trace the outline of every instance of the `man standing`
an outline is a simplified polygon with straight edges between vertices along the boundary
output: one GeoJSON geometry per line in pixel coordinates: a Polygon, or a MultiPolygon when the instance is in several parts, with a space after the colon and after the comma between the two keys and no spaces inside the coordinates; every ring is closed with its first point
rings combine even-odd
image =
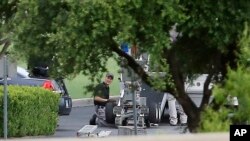
{"type": "Polygon", "coordinates": [[[186,125],[187,123],[187,116],[184,111],[182,107],[176,100],[176,98],[174,98],[174,96],[170,94],[168,94],[168,99],[169,115],[169,119],[170,125],[174,126],[177,125],[178,122],[177,113],[178,112],[180,116],[180,121],[181,125],[186,125]]]}
{"type": "Polygon", "coordinates": [[[96,124],[100,126],[109,126],[107,122],[104,120],[106,120],[105,111],[105,107],[106,103],[111,102],[115,102],[115,100],[114,99],[110,99],[110,94],[109,85],[112,83],[114,76],[112,73],[107,73],[105,78],[103,82],[99,84],[95,87],[93,96],[94,96],[95,113],[90,120],[90,125],[96,125],[96,124]]]}

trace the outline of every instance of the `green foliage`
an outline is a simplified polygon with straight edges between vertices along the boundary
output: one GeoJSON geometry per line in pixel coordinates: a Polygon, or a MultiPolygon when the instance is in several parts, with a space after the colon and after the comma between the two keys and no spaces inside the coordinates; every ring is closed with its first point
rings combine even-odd
{"type": "Polygon", "coordinates": [[[229,118],[229,111],[227,109],[223,108],[219,109],[219,111],[216,111],[211,108],[207,108],[203,113],[201,117],[201,120],[199,128],[199,132],[228,132],[231,122],[229,118]]]}
{"type": "Polygon", "coordinates": [[[239,61],[239,65],[240,67],[236,70],[230,70],[228,74],[228,79],[226,83],[224,91],[224,95],[227,94],[234,98],[234,96],[238,97],[239,105],[239,107],[233,118],[233,122],[240,123],[245,123],[250,121],[250,119],[248,115],[250,114],[250,108],[249,110],[250,102],[249,104],[250,98],[250,89],[248,85],[250,81],[250,77],[249,73],[250,69],[249,69],[250,49],[249,51],[250,43],[250,34],[249,24],[247,23],[246,22],[244,27],[245,29],[241,36],[241,40],[240,40],[239,44],[241,48],[241,53],[239,56],[240,60],[239,61]]]}
{"type": "MultiPolygon", "coordinates": [[[[39,87],[15,86],[8,86],[8,136],[11,137],[33,136],[42,135],[49,135],[54,134],[55,130],[57,126],[58,116],[58,111],[59,95],[52,92],[39,87]]],[[[0,94],[0,119],[3,121],[3,88],[1,85],[0,89],[1,93],[0,94]]],[[[2,122],[0,124],[0,131],[2,137],[3,135],[3,122],[2,122]]]]}
{"type": "Polygon", "coordinates": [[[250,87],[249,89],[250,76],[248,67],[249,53],[250,53],[249,48],[249,40],[250,42],[249,34],[249,30],[247,24],[245,24],[245,29],[241,37],[241,41],[239,43],[241,50],[240,59],[239,63],[240,67],[236,70],[229,69],[228,75],[224,85],[215,85],[213,89],[213,93],[214,99],[217,104],[223,106],[219,110],[214,110],[211,108],[207,108],[202,115],[201,125],[199,130],[203,132],[210,131],[229,131],[229,125],[233,123],[236,124],[244,124],[249,122],[250,120],[249,116],[250,112],[250,87]],[[233,105],[233,97],[237,97],[239,105],[236,110],[233,105]],[[224,106],[227,105],[227,110],[224,106]]]}
{"type": "Polygon", "coordinates": [[[167,63],[166,65],[166,60],[163,59],[155,56],[152,56],[150,63],[151,67],[150,65],[151,71],[150,69],[151,74],[150,81],[151,81],[154,88],[155,89],[160,91],[163,90],[167,89],[167,87],[173,88],[174,86],[174,84],[171,76],[169,72],[169,67],[167,63]]]}
{"type": "Polygon", "coordinates": [[[13,14],[14,15],[16,11],[16,7],[15,6],[17,2],[17,0],[1,0],[0,5],[0,14],[1,12],[0,19],[0,38],[2,33],[7,33],[11,31],[10,28],[11,27],[9,23],[9,21],[13,20],[12,19],[13,14]]]}
{"type": "MultiPolygon", "coordinates": [[[[203,114],[204,119],[202,127],[204,131],[210,130],[213,131],[213,130],[217,131],[216,128],[220,125],[216,120],[221,121],[222,126],[223,124],[227,125],[229,123],[239,124],[243,124],[248,122],[250,119],[248,115],[250,114],[249,104],[250,98],[250,89],[248,85],[250,81],[250,78],[249,71],[245,69],[239,68],[236,71],[230,70],[228,74],[228,78],[224,86],[215,86],[213,92],[214,98],[217,104],[224,106],[225,105],[229,105],[229,109],[226,109],[222,107],[217,111],[212,111],[211,108],[209,112],[204,115],[203,114]],[[232,104],[232,98],[237,96],[239,105],[236,111],[235,109],[234,109],[232,104]],[[207,123],[210,121],[211,127],[211,129],[205,129],[209,127],[207,123]],[[213,120],[209,119],[209,114],[214,118],[213,120]],[[215,116],[217,115],[215,114],[219,114],[219,116],[215,116]],[[219,118],[215,118],[213,117],[217,117],[219,118]],[[213,125],[214,127],[215,129],[213,129],[213,125]]],[[[228,127],[224,129],[230,128],[227,126],[228,127]]]]}
{"type": "Polygon", "coordinates": [[[182,65],[183,72],[192,73],[206,73],[213,70],[220,72],[223,70],[221,68],[225,66],[219,63],[223,63],[223,59],[217,57],[220,55],[227,56],[231,52],[232,52],[228,58],[225,60],[229,62],[231,58],[233,62],[238,60],[235,56],[239,51],[239,45],[238,47],[239,40],[239,36],[242,32],[244,28],[244,22],[249,21],[249,17],[250,11],[248,7],[250,6],[250,2],[246,0],[240,1],[228,1],[224,0],[216,2],[216,6],[208,0],[204,0],[202,1],[182,1],[180,2],[183,7],[185,7],[183,10],[187,17],[185,21],[177,25],[177,30],[181,32],[182,35],[177,42],[178,50],[178,57],[182,65]],[[216,70],[220,68],[221,70],[216,70]]]}
{"type": "MultiPolygon", "coordinates": [[[[158,89],[166,89],[168,92],[168,86],[176,86],[179,94],[184,95],[184,76],[189,74],[204,73],[210,73],[214,75],[221,73],[225,76],[227,72],[227,65],[237,67],[238,56],[241,52],[239,43],[239,39],[244,27],[244,23],[249,21],[249,0],[233,1],[224,0],[213,2],[208,0],[198,1],[174,0],[169,1],[163,0],[122,0],[116,1],[108,0],[104,1],[96,0],[83,0],[65,1],[57,0],[53,1],[47,0],[32,1],[26,0],[21,0],[17,6],[17,12],[14,19],[15,47],[18,51],[28,57],[28,60],[34,60],[31,58],[40,58],[41,60],[49,62],[54,76],[60,76],[65,77],[74,76],[79,73],[91,76],[92,81],[101,80],[103,72],[107,71],[106,65],[108,58],[116,56],[113,54],[122,42],[126,42],[138,45],[141,51],[149,53],[152,59],[160,65],[159,67],[167,73],[171,72],[163,81],[162,85],[158,85],[158,89]],[[177,38],[177,42],[171,43],[169,32],[173,25],[176,25],[177,31],[181,34],[177,38]],[[172,64],[168,63],[172,60],[172,64]]],[[[187,109],[197,111],[196,109],[187,109]]]]}
{"type": "Polygon", "coordinates": [[[169,29],[168,26],[181,19],[177,11],[179,9],[175,2],[167,2],[160,0],[154,3],[150,1],[145,2],[140,0],[136,1],[78,1],[50,1],[46,0],[42,2],[36,1],[32,2],[22,1],[18,4],[18,11],[15,18],[16,31],[15,41],[16,49],[20,51],[23,50],[29,52],[27,56],[31,58],[38,58],[49,61],[53,67],[55,72],[54,75],[58,75],[67,76],[81,72],[84,74],[91,74],[97,78],[101,76],[100,72],[106,72],[106,63],[108,59],[113,56],[111,47],[118,46],[125,41],[138,44],[142,50],[148,50],[154,54],[158,54],[165,46],[169,47],[168,32],[163,31],[164,28],[169,29]],[[154,9],[158,9],[158,11],[149,12],[154,9]],[[138,40],[136,36],[141,36],[138,40]],[[174,7],[169,8],[170,4],[174,7]],[[147,17],[141,15],[147,15],[147,17]]]}
{"type": "MultiPolygon", "coordinates": [[[[223,87],[219,86],[215,86],[213,92],[216,103],[223,106],[224,105],[229,105],[229,108],[232,107],[233,109],[232,97],[237,97],[239,105],[237,109],[238,110],[232,109],[231,109],[220,108],[219,111],[214,111],[210,110],[207,114],[213,113],[211,115],[216,118],[216,113],[220,115],[215,121],[211,120],[210,123],[211,125],[211,131],[213,131],[212,127],[217,128],[218,126],[216,125],[221,125],[216,121],[220,120],[222,125],[223,124],[233,123],[236,124],[244,124],[249,122],[250,120],[249,116],[250,112],[249,106],[250,106],[249,102],[250,100],[250,89],[248,85],[250,81],[250,78],[249,71],[241,67],[236,70],[237,71],[230,70],[228,74],[228,79],[227,79],[225,84],[223,87]]],[[[204,122],[202,127],[209,127],[206,123],[211,119],[207,118],[205,113],[204,118],[204,122]]],[[[206,128],[202,129],[205,131],[210,130],[210,129],[205,129],[206,128]]]]}
{"type": "MultiPolygon", "coordinates": [[[[222,88],[218,88],[214,90],[215,95],[221,95],[233,97],[237,97],[239,102],[239,106],[237,111],[235,112],[234,113],[234,117],[233,115],[232,121],[236,123],[243,123],[249,121],[250,121],[249,115],[250,113],[250,108],[249,110],[250,102],[249,104],[250,98],[250,89],[248,83],[249,85],[250,79],[249,70],[247,70],[243,68],[239,67],[236,71],[230,70],[228,74],[228,78],[224,87],[222,88]]],[[[224,103],[227,102],[224,97],[224,103]]]]}
{"type": "Polygon", "coordinates": [[[241,54],[239,54],[240,57],[239,64],[243,65],[241,66],[249,67],[250,63],[250,47],[249,49],[250,45],[250,34],[249,23],[245,23],[245,27],[244,25],[245,28],[241,36],[240,37],[241,39],[239,43],[239,46],[241,46],[241,54]]]}
{"type": "Polygon", "coordinates": [[[177,31],[182,33],[177,43],[178,59],[181,63],[181,68],[183,73],[204,73],[216,64],[218,49],[222,52],[227,52],[228,45],[235,43],[238,39],[238,34],[242,32],[243,23],[249,20],[248,1],[233,2],[223,1],[217,2],[217,7],[209,1],[166,1],[162,0],[152,1],[147,0],[125,1],[104,1],[92,0],[82,1],[78,0],[72,1],[51,1],[47,0],[30,2],[25,0],[17,4],[17,12],[14,19],[15,31],[15,46],[18,51],[28,57],[27,59],[35,62],[40,61],[49,62],[53,75],[58,75],[66,77],[74,76],[79,73],[86,75],[90,74],[97,79],[103,75],[99,72],[107,72],[106,63],[109,57],[113,57],[112,47],[117,47],[124,41],[137,44],[142,52],[146,52],[150,53],[152,59],[159,58],[159,55],[165,54],[164,49],[171,48],[169,31],[173,25],[177,23],[177,31]],[[231,23],[237,23],[232,25],[231,23]],[[200,64],[197,68],[198,63],[200,64]]]}
{"type": "Polygon", "coordinates": [[[188,17],[187,21],[183,23],[181,31],[186,34],[190,37],[194,37],[199,40],[203,41],[205,43],[210,47],[214,48],[218,48],[224,51],[227,51],[227,48],[224,47],[228,46],[226,45],[236,41],[237,40],[237,36],[242,33],[244,27],[243,25],[245,21],[249,21],[249,15],[250,9],[249,11],[250,2],[246,0],[238,1],[226,1],[228,0],[217,1],[214,3],[208,0],[202,1],[186,1],[180,2],[185,6],[185,10],[188,17]]]}

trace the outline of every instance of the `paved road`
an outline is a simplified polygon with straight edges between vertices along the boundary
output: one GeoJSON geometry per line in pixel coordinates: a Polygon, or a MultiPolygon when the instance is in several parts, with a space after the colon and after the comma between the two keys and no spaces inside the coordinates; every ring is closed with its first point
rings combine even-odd
{"type": "MultiPolygon", "coordinates": [[[[166,139],[169,141],[214,141],[212,140],[228,141],[229,137],[228,133],[193,134],[184,134],[182,133],[183,129],[183,127],[177,126],[169,126],[169,124],[164,122],[159,125],[159,127],[148,128],[146,129],[147,133],[147,137],[141,136],[135,136],[121,137],[117,136],[118,129],[107,128],[101,127],[103,128],[99,128],[96,130],[108,130],[112,131],[111,138],[91,138],[87,140],[94,141],[118,141],[116,140],[123,141],[131,140],[142,141],[165,141],[166,139]]],[[[83,126],[87,124],[88,124],[88,120],[91,115],[95,107],[91,106],[86,106],[88,107],[76,107],[72,109],[72,111],[71,115],[67,116],[61,116],[59,120],[59,124],[60,124],[57,129],[55,134],[51,136],[28,137],[20,138],[16,138],[8,139],[9,140],[18,141],[25,140],[23,141],[29,140],[33,141],[31,140],[49,141],[47,140],[56,141],[76,141],[81,140],[85,137],[76,137],[76,132],[83,126]]]]}
{"type": "MultiPolygon", "coordinates": [[[[61,116],[59,120],[59,125],[57,129],[55,134],[51,137],[76,137],[76,132],[83,126],[88,124],[88,121],[92,114],[94,110],[94,107],[92,106],[87,106],[83,107],[74,107],[72,110],[71,114],[68,116],[61,116]]],[[[154,127],[148,128],[146,129],[147,135],[164,134],[180,134],[183,132],[184,128],[185,127],[179,126],[171,126],[167,123],[161,122],[158,127],[154,127]]],[[[114,128],[102,127],[98,127],[98,128],[96,131],[98,132],[102,130],[108,131],[112,131],[111,136],[117,136],[118,134],[118,129],[114,128]]]]}

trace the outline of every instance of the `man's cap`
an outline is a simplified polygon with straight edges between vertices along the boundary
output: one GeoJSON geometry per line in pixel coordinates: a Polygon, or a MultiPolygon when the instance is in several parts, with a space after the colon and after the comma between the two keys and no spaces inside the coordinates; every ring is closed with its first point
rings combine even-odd
{"type": "Polygon", "coordinates": [[[110,73],[109,71],[106,75],[106,77],[112,78],[113,80],[114,76],[112,73],[110,73]]]}

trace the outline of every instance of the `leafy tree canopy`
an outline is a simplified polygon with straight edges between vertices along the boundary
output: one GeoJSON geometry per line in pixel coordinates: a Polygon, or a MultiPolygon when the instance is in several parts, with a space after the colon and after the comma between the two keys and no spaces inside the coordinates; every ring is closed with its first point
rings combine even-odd
{"type": "Polygon", "coordinates": [[[226,75],[229,67],[233,69],[237,68],[239,57],[242,51],[239,44],[240,40],[240,36],[243,31],[244,23],[249,21],[249,0],[235,1],[225,0],[213,2],[207,0],[199,1],[171,0],[157,0],[153,1],[147,0],[108,0],[104,1],[96,0],[55,0],[51,1],[47,0],[40,0],[36,1],[22,0],[17,5],[17,11],[13,20],[15,36],[14,44],[16,49],[25,56],[32,62],[38,57],[40,61],[47,62],[51,66],[52,72],[55,76],[60,75],[67,76],[80,73],[88,74],[99,79],[102,72],[106,71],[105,66],[108,58],[119,56],[126,58],[130,67],[148,84],[153,84],[148,75],[133,58],[122,51],[119,47],[123,42],[138,46],[141,52],[146,52],[150,54],[151,60],[155,65],[168,74],[166,78],[162,79],[165,83],[161,90],[171,92],[183,106],[185,111],[189,115],[189,128],[196,128],[200,119],[200,112],[208,102],[211,92],[208,88],[209,84],[220,72],[223,79],[226,75]],[[185,94],[184,83],[187,74],[208,73],[209,75],[204,86],[204,96],[200,108],[196,107],[189,97],[185,94]],[[176,39],[172,43],[173,36],[169,33],[172,28],[176,28],[176,39]]]}
{"type": "Polygon", "coordinates": [[[6,53],[8,48],[10,44],[11,33],[11,27],[9,23],[10,22],[13,15],[15,14],[16,10],[16,2],[18,1],[14,0],[10,1],[6,0],[2,0],[0,3],[0,60],[4,53],[6,53]]]}

